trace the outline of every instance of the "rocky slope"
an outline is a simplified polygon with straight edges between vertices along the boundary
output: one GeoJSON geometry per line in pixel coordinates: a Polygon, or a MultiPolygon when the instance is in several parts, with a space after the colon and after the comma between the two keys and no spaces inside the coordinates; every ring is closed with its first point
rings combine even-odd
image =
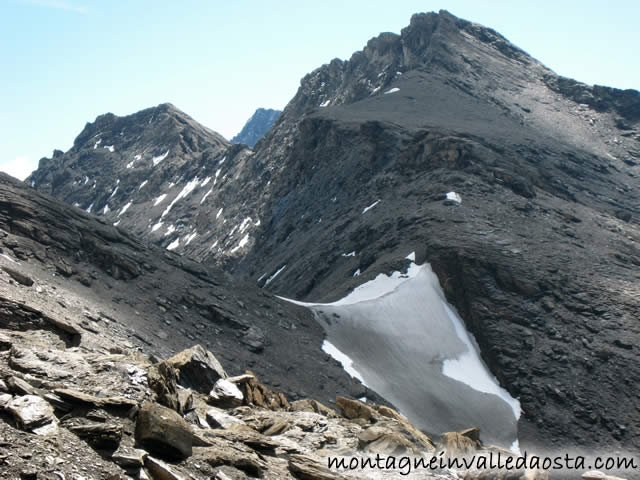
{"type": "MultiPolygon", "coordinates": [[[[334,60],[305,77],[295,97],[254,151],[220,144],[210,157],[162,178],[146,200],[119,199],[118,213],[107,213],[107,219],[200,261],[216,263],[278,294],[308,301],[333,301],[377,274],[407,267],[406,254],[415,250],[417,263],[429,262],[449,298],[478,342],[485,362],[512,396],[519,398],[524,411],[519,424],[521,443],[640,447],[640,413],[635,387],[640,379],[637,345],[640,334],[636,319],[640,306],[638,267],[640,263],[639,230],[640,94],[584,84],[558,76],[491,29],[442,13],[415,15],[400,35],[387,33],[374,38],[348,61],[334,60]],[[168,194],[153,211],[153,199],[168,194]]],[[[71,151],[43,164],[29,180],[36,186],[72,203],[82,189],[83,172],[58,183],[52,182],[83,154],[92,155],[100,148],[86,134],[71,151]]],[[[150,161],[126,193],[138,195],[151,167],[150,161]]],[[[112,177],[95,207],[101,208],[116,185],[112,177]]],[[[93,199],[88,196],[80,206],[85,209],[93,199]]]]}
{"type": "Polygon", "coordinates": [[[167,357],[197,342],[213,350],[229,373],[233,375],[250,368],[269,386],[281,388],[291,400],[310,395],[331,406],[337,393],[375,398],[375,394],[345,374],[340,365],[320,349],[324,333],[309,313],[229,276],[214,268],[207,268],[160,248],[142,244],[135,237],[88,214],[38,192],[2,173],[0,177],[0,287],[0,323],[21,330],[27,330],[47,322],[69,332],[69,343],[77,343],[76,335],[92,337],[106,331],[126,340],[125,348],[140,350],[150,355],[167,357]]]}
{"type": "Polygon", "coordinates": [[[261,108],[257,109],[238,134],[231,139],[231,143],[241,143],[253,148],[256,144],[272,126],[282,112],[278,110],[261,108]]]}

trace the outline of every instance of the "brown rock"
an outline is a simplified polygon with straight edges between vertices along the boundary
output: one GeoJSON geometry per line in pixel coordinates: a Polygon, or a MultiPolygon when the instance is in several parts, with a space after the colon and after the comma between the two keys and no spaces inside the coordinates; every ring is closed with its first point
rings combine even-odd
{"type": "Polygon", "coordinates": [[[326,416],[330,418],[334,418],[338,416],[336,412],[330,408],[319,402],[315,400],[311,399],[304,399],[302,400],[295,401],[290,404],[291,411],[301,412],[301,411],[318,413],[322,415],[326,416]]]}
{"type": "Polygon", "coordinates": [[[338,396],[336,402],[344,417],[348,419],[362,419],[368,422],[375,422],[378,416],[372,408],[359,401],[350,399],[344,397],[338,396]]]}
{"type": "Polygon", "coordinates": [[[157,402],[169,408],[178,411],[178,393],[177,384],[178,372],[173,366],[166,362],[161,362],[150,367],[147,373],[147,381],[149,386],[155,393],[157,402]]]}
{"type": "Polygon", "coordinates": [[[150,456],[147,456],[144,461],[145,461],[145,466],[149,471],[153,477],[154,480],[186,480],[186,477],[178,473],[171,467],[165,463],[160,460],[154,458],[150,456]]]}
{"type": "Polygon", "coordinates": [[[340,480],[345,478],[345,477],[330,470],[321,463],[309,456],[298,454],[292,454],[289,458],[289,469],[296,478],[303,480],[340,480]]]}
{"type": "Polygon", "coordinates": [[[438,445],[438,449],[444,451],[446,455],[453,456],[462,456],[473,452],[481,445],[477,442],[468,437],[456,432],[448,432],[441,435],[438,445]]]}

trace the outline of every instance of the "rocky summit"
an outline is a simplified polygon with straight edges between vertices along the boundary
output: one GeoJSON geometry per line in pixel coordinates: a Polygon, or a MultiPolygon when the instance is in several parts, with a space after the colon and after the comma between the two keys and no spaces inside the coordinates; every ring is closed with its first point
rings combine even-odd
{"type": "MultiPolygon", "coordinates": [[[[287,368],[296,362],[289,341],[320,355],[321,328],[347,324],[347,318],[323,315],[317,304],[339,302],[385,274],[396,279],[408,277],[413,264],[429,266],[437,278],[448,312],[455,310],[473,339],[467,343],[507,394],[520,402],[517,436],[522,447],[559,448],[563,446],[630,449],[640,448],[640,413],[636,386],[640,380],[638,310],[640,277],[640,92],[588,85],[559,76],[493,30],[443,12],[414,15],[400,34],[382,33],[346,61],[336,59],[303,77],[299,91],[256,146],[233,145],[167,104],[126,117],[102,116],[86,127],[68,153],[56,152],[27,179],[28,184],[78,207],[66,215],[89,222],[86,210],[100,217],[89,224],[118,245],[139,249],[136,236],[157,244],[148,256],[173,266],[148,270],[143,263],[120,262],[108,267],[114,253],[85,254],[105,247],[80,227],[60,269],[68,277],[102,285],[74,264],[94,257],[102,267],[92,267],[122,298],[119,305],[135,305],[132,295],[147,300],[150,309],[167,308],[119,282],[144,273],[161,285],[176,264],[182,268],[177,284],[221,276],[242,285],[252,300],[239,307],[231,288],[223,307],[253,318],[215,345],[230,352],[242,344],[243,359],[270,388],[289,384],[287,368]],[[309,309],[290,307],[267,292],[315,306],[316,324],[309,309]],[[268,369],[262,361],[274,352],[289,352],[288,360],[274,356],[268,369]],[[270,371],[280,372],[274,383],[270,371]]],[[[322,388],[300,374],[295,392],[315,395],[326,404],[342,385],[354,395],[366,387],[332,370],[322,388]]],[[[365,370],[370,359],[347,349],[372,334],[367,328],[345,340],[343,364],[365,370]]],[[[18,224],[14,230],[43,245],[67,233],[18,224]]],[[[202,293],[197,301],[167,297],[175,310],[208,311],[212,297],[202,293]]],[[[419,349],[403,350],[414,331],[402,331],[386,343],[403,352],[398,364],[418,358],[419,349]]],[[[141,336],[161,345],[150,317],[141,336]]],[[[234,389],[223,383],[216,393],[234,402],[234,389]]],[[[16,271],[11,280],[26,287],[28,272],[16,271]]],[[[218,331],[199,320],[201,336],[218,331]]],[[[148,311],[141,307],[129,317],[140,322],[148,311]]],[[[429,418],[409,419],[428,432],[429,418]]],[[[430,368],[445,372],[444,359],[435,359],[430,368]]],[[[186,342],[180,335],[165,335],[168,342],[186,342]]],[[[399,310],[390,309],[388,324],[393,326],[399,310]]],[[[45,198],[19,188],[23,198],[45,198]]],[[[210,348],[228,368],[212,342],[210,348]]]]}
{"type": "Polygon", "coordinates": [[[259,108],[255,112],[247,122],[239,133],[231,139],[231,143],[241,143],[253,148],[256,144],[272,126],[282,112],[278,110],[259,108]]]}

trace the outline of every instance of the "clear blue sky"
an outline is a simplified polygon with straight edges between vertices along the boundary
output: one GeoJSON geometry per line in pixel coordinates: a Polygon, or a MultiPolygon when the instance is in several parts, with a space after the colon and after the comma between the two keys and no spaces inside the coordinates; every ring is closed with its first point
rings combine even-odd
{"type": "Polygon", "coordinates": [[[228,138],[234,135],[258,106],[282,109],[296,91],[302,76],[335,57],[346,59],[381,31],[399,32],[415,12],[445,9],[460,17],[492,27],[558,73],[591,84],[640,89],[640,27],[640,1],[540,1],[532,2],[460,0],[387,1],[272,1],[50,0],[0,0],[0,169],[24,178],[43,156],[50,156],[54,147],[66,151],[87,122],[108,111],[122,116],[167,101],[228,138]]]}

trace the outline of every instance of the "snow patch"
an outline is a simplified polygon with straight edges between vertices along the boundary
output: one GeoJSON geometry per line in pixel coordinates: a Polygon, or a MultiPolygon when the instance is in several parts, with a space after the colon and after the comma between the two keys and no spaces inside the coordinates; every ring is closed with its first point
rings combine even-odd
{"type": "Polygon", "coordinates": [[[355,251],[352,251],[348,253],[342,253],[341,256],[344,257],[355,257],[356,253],[355,251]]]}
{"type": "Polygon", "coordinates": [[[368,211],[376,206],[380,201],[381,200],[378,200],[374,202],[374,203],[363,209],[362,214],[366,213],[368,211]]]}
{"type": "Polygon", "coordinates": [[[154,167],[155,166],[157,165],[165,159],[168,155],[170,151],[171,150],[167,150],[165,153],[159,156],[156,156],[152,157],[152,161],[154,167]]]}
{"type": "Polygon", "coordinates": [[[360,276],[361,272],[359,268],[353,273],[353,277],[355,277],[360,276]]]}
{"type": "Polygon", "coordinates": [[[114,145],[110,145],[108,146],[104,146],[104,148],[108,150],[112,153],[114,152],[114,145]]]}
{"type": "Polygon", "coordinates": [[[178,247],[180,242],[179,238],[178,238],[175,240],[166,247],[168,251],[169,250],[173,250],[178,247]]]}
{"type": "Polygon", "coordinates": [[[185,239],[186,241],[185,246],[190,244],[189,243],[197,236],[197,232],[193,232],[192,234],[188,235],[185,239]]]}
{"type": "Polygon", "coordinates": [[[330,100],[327,100],[321,104],[320,105],[321,109],[322,108],[329,106],[330,102],[330,100]]]}
{"type": "Polygon", "coordinates": [[[212,177],[210,176],[208,177],[202,182],[200,186],[203,187],[207,185],[210,181],[212,177]]]}
{"type": "Polygon", "coordinates": [[[93,207],[94,203],[91,203],[87,209],[86,210],[87,213],[91,213],[91,211],[93,207]]]}
{"type": "Polygon", "coordinates": [[[200,204],[202,205],[205,201],[207,197],[211,194],[213,189],[210,189],[203,197],[201,200],[200,204]]]}
{"type": "Polygon", "coordinates": [[[167,230],[164,235],[165,236],[167,236],[174,232],[176,229],[174,225],[170,225],[167,229],[167,230]]]}
{"type": "Polygon", "coordinates": [[[132,201],[130,201],[123,207],[118,215],[118,217],[119,217],[125,213],[132,204],[132,201]]]}
{"type": "Polygon", "coordinates": [[[286,267],[287,266],[286,264],[283,266],[267,279],[264,285],[265,286],[269,285],[286,267]]]}
{"type": "Polygon", "coordinates": [[[148,180],[146,180],[142,182],[139,186],[138,190],[141,190],[148,182],[148,180]]]}
{"type": "Polygon", "coordinates": [[[103,209],[103,215],[106,215],[110,210],[109,206],[110,205],[106,204],[103,209]]]}
{"type": "Polygon", "coordinates": [[[165,210],[160,217],[163,217],[168,214],[172,207],[181,199],[188,195],[197,187],[200,182],[199,178],[195,177],[194,179],[187,183],[180,193],[176,197],[165,210]]]}
{"type": "Polygon", "coordinates": [[[358,379],[362,384],[366,386],[366,384],[361,374],[357,371],[353,365],[353,360],[347,355],[334,346],[334,345],[325,339],[321,347],[323,351],[342,364],[343,369],[352,377],[358,379]]]}
{"type": "Polygon", "coordinates": [[[398,92],[400,89],[396,87],[395,87],[383,93],[388,94],[398,92]]]}
{"type": "Polygon", "coordinates": [[[154,232],[160,228],[162,227],[163,223],[164,222],[160,221],[153,225],[151,231],[154,232]]]}
{"type": "Polygon", "coordinates": [[[156,198],[154,202],[154,206],[156,206],[162,202],[167,196],[167,194],[162,194],[156,198]]]}
{"type": "Polygon", "coordinates": [[[246,234],[240,241],[238,245],[231,250],[231,253],[233,253],[242,248],[248,243],[250,236],[249,238],[249,234],[246,234]]]}
{"type": "Polygon", "coordinates": [[[93,148],[95,151],[102,141],[102,139],[100,139],[96,142],[95,143],[93,148]]]}
{"type": "Polygon", "coordinates": [[[109,198],[111,198],[115,195],[118,190],[119,186],[116,186],[114,190],[112,192],[109,198]]]}
{"type": "Polygon", "coordinates": [[[216,215],[216,219],[218,219],[222,213],[223,212],[223,208],[220,208],[216,215]]]}

